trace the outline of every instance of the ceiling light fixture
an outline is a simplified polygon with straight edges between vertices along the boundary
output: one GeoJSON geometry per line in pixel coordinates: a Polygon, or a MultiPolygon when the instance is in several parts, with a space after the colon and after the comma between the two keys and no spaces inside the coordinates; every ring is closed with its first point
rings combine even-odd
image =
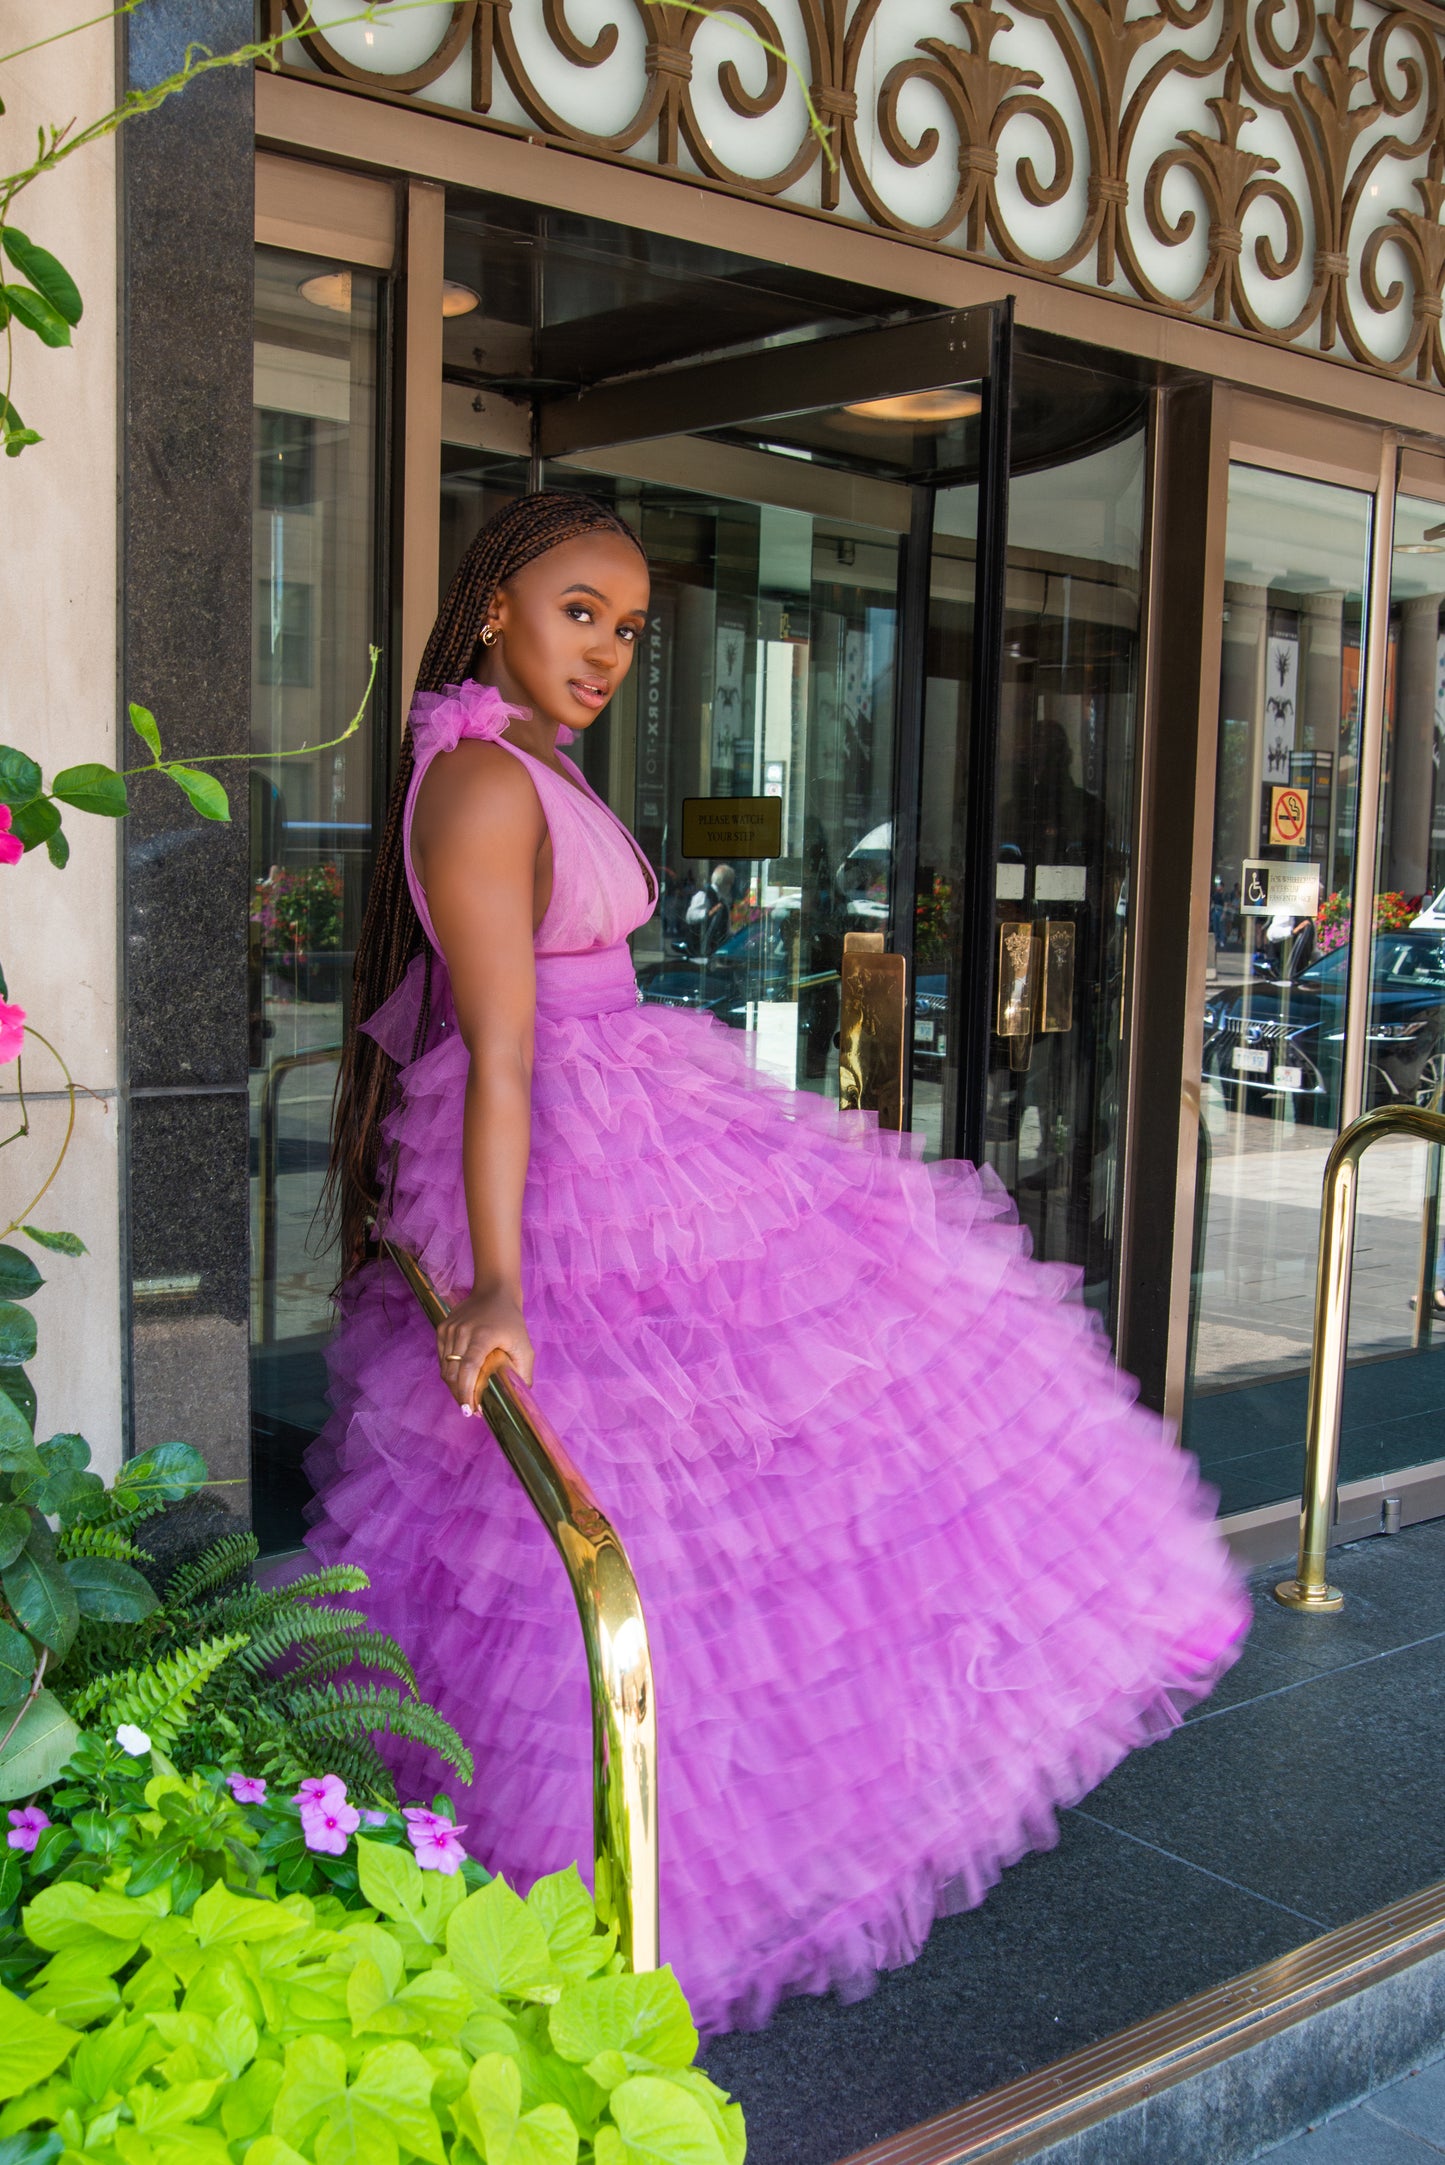
{"type": "Polygon", "coordinates": [[[936,423],[968,418],[978,414],[982,403],[981,391],[959,387],[923,391],[847,404],[843,410],[854,416],[890,423],[936,423]]]}
{"type": "MultiPolygon", "coordinates": [[[[303,281],[299,289],[301,296],[312,305],[334,313],[349,314],[352,306],[352,274],[350,270],[336,270],[318,274],[303,281]]],[[[480,297],[472,288],[453,281],[443,281],[441,311],[444,319],[462,317],[475,311],[480,305],[480,297]]]]}

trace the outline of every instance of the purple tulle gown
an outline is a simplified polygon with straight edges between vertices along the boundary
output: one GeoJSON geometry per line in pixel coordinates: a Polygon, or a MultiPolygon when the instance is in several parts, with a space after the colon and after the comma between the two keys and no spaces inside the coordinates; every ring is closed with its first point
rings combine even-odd
{"type": "MultiPolygon", "coordinates": [[[[623,1537],[638,1576],[654,1650],[660,1728],[661,1938],[705,2032],[761,2024],[786,1993],[866,1990],[877,1972],[912,1960],[939,1914],[979,1902],[1009,1862],[1056,1839],[1055,1816],[1209,1689],[1240,1646],[1248,1613],[1192,1460],[1139,1408],[1068,1268],[1035,1263],[997,1178],[960,1162],[926,1165],[869,1121],[757,1073],[746,1039],[708,1018],[640,1005],[625,938],[651,910],[651,886],[631,837],[569,762],[567,780],[500,737],[510,713],[494,691],[469,683],[415,703],[416,777],[463,736],[503,742],[534,781],[552,837],[555,887],[538,933],[533,1131],[523,1219],[523,1281],[540,1400],[623,1537]]],[[[476,1780],[456,1801],[470,1849],[517,1884],[591,1856],[590,1714],[580,1632],[563,1569],[488,1430],[462,1417],[440,1378],[434,1336],[392,1267],[371,1264],[346,1284],[331,1359],[333,1415],[309,1462],[318,1493],[312,1551],[366,1567],[372,1616],[413,1654],[419,1684],[475,1749],[476,1780]]],[[[455,1294],[471,1279],[460,1153],[466,1055],[437,958],[427,1047],[412,1060],[422,964],[367,1027],[402,1066],[399,1101],[384,1128],[393,1175],[387,1230],[455,1294]]],[[[406,1746],[394,1754],[403,1794],[431,1793],[437,1762],[406,1746]]]]}

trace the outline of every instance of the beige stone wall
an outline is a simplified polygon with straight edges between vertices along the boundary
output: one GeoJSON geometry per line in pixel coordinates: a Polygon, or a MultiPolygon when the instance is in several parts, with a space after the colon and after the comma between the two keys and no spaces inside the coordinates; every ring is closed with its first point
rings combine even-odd
{"type": "MultiPolygon", "coordinates": [[[[117,759],[117,382],[115,145],[109,140],[80,151],[16,202],[12,222],[66,263],[86,304],[70,350],[51,351],[18,336],[12,398],[45,441],[0,466],[0,741],[27,749],[50,774],[72,763],[117,759]]],[[[110,822],[68,814],[72,862],[58,873],[39,851],[0,873],[0,954],[14,999],[61,1052],[80,1085],[74,1142],[58,1178],[34,1211],[35,1223],[77,1231],[91,1252],[86,1259],[39,1258],[48,1282],[34,1304],[42,1343],[34,1368],[41,1434],[78,1429],[90,1439],[101,1472],[118,1465],[122,1441],[117,1028],[117,832],[110,822]]],[[[106,22],[0,67],[0,170],[10,171],[31,157],[38,124],[95,118],[115,104],[115,32],[106,22]]],[[[29,1201],[48,1171],[64,1128],[62,1077],[54,1061],[36,1046],[24,1060],[32,1134],[0,1151],[0,1206],[7,1221],[29,1201]]],[[[97,12],[81,0],[0,0],[0,54],[97,12]]],[[[15,1068],[0,1068],[2,1134],[16,1126],[15,1068]]]]}

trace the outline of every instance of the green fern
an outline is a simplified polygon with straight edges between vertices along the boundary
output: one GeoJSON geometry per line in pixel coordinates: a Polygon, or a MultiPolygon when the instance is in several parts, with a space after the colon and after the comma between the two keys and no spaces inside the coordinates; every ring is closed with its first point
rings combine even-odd
{"type": "Polygon", "coordinates": [[[409,1699],[393,1688],[344,1682],[321,1689],[286,1693],[279,1703],[292,1737],[299,1744],[337,1744],[378,1731],[420,1743],[436,1753],[468,1783],[473,1779],[475,1762],[459,1735],[437,1710],[423,1701],[409,1699]]]}
{"type": "Polygon", "coordinates": [[[102,1711],[108,1727],[130,1722],[145,1731],[154,1747],[167,1752],[173,1747],[202,1690],[225,1662],[248,1643],[244,1635],[234,1634],[183,1647],[145,1667],[94,1679],[70,1700],[71,1716],[79,1721],[102,1711]]]}
{"type": "Polygon", "coordinates": [[[259,1543],[251,1532],[224,1536],[190,1563],[175,1570],[166,1581],[165,1600],[168,1607],[189,1607],[215,1594],[248,1571],[259,1555],[259,1543]]]}
{"type": "MultiPolygon", "coordinates": [[[[240,1662],[247,1670],[255,1672],[273,1667],[298,1649],[309,1649],[321,1644],[343,1647],[366,1629],[365,1615],[352,1611],[286,1611],[250,1633],[251,1643],[240,1662]]],[[[411,1686],[414,1682],[404,1655],[399,1672],[411,1686]]],[[[349,1658],[344,1652],[338,1666],[345,1667],[349,1658]]]]}
{"type": "Polygon", "coordinates": [[[338,1674],[348,1668],[377,1669],[399,1676],[413,1694],[417,1691],[415,1674],[406,1653],[388,1633],[366,1629],[337,1635],[334,1640],[315,1634],[318,1642],[312,1652],[286,1671],[283,1681],[289,1686],[315,1682],[338,1674]]]}
{"type": "Polygon", "coordinates": [[[153,1562],[153,1557],[115,1528],[81,1524],[60,1529],[56,1537],[58,1556],[63,1560],[81,1557],[97,1557],[134,1564],[153,1562]]]}

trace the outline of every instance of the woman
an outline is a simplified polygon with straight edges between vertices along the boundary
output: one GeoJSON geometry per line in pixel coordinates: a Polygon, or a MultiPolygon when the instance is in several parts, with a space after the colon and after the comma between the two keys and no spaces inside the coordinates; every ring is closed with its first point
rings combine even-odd
{"type": "Polygon", "coordinates": [[[315,1454],[321,1555],[358,1559],[372,1575],[374,1619],[414,1651],[420,1684],[475,1745],[478,1775],[460,1810],[478,1854],[521,1883],[591,1853],[586,1681],[565,1579],[503,1458],[470,1417],[488,1355],[505,1354],[539,1392],[630,1548],[654,1642],[663,1745],[661,1833],[663,1944],[707,2030],[762,2023],[785,1992],[866,1989],[877,1971],[912,1959],[940,1911],[978,1902],[1007,1862],[1056,1838],[1054,1816],[1210,1687],[1242,1637],[1246,1613],[1191,1462],[1132,1401],[1068,1269],[1033,1264],[998,1181],[961,1163],[923,1167],[901,1140],[756,1073],[741,1039],[701,1017],[640,1008],[625,938],[654,908],[656,883],[631,838],[556,747],[601,712],[630,667],[648,602],[648,569],[631,530],[588,498],[547,492],[509,505],[477,537],[448,593],[425,657],[356,963],[356,1033],[344,1064],[333,1161],[348,1272],[332,1361],[335,1416],[315,1454]],[[366,1257],[372,1215],[457,1299],[435,1337],[392,1269],[366,1257]]]}

